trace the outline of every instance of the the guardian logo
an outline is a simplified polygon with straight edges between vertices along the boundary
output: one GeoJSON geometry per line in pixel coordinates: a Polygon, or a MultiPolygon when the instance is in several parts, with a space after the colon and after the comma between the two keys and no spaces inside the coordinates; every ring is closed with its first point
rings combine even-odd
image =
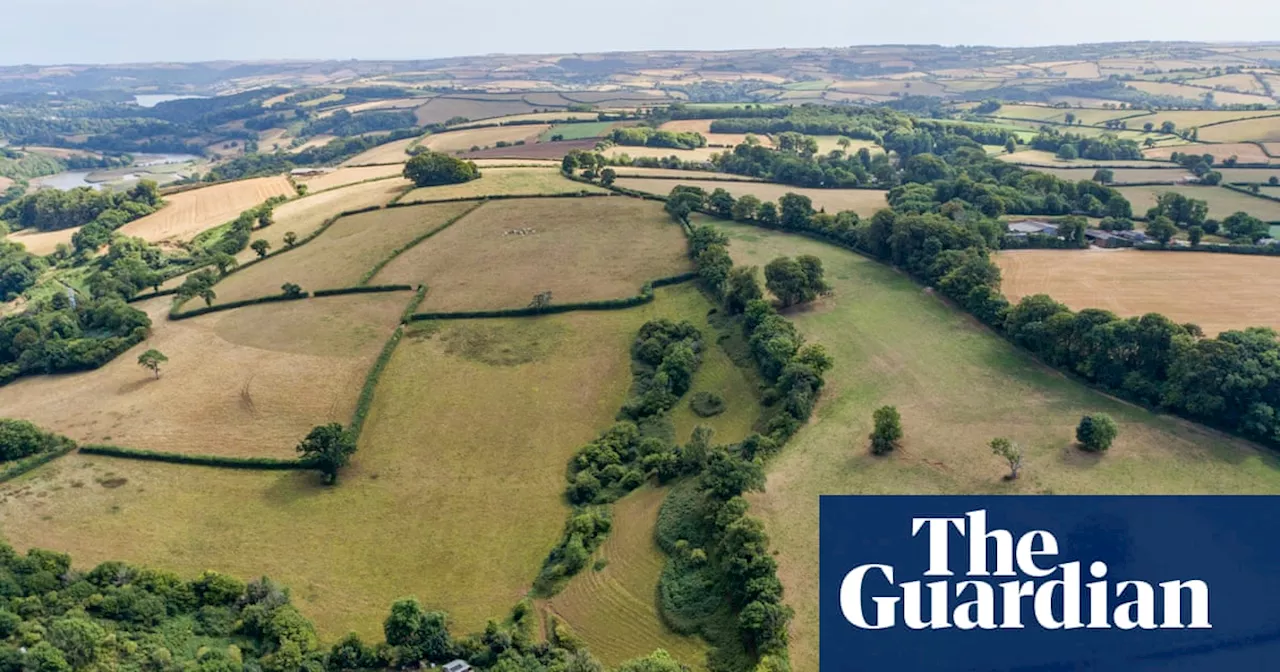
{"type": "Polygon", "coordinates": [[[912,518],[910,536],[928,542],[928,568],[922,575],[936,580],[906,580],[891,564],[863,564],[847,572],[840,583],[839,608],[846,622],[862,630],[884,630],[903,625],[910,630],[1014,630],[1035,626],[1048,630],[1099,629],[1108,630],[1210,629],[1210,587],[1203,579],[1169,580],[1154,584],[1129,577],[1109,577],[1107,564],[1099,560],[1056,562],[1062,550],[1054,533],[1037,529],[1018,536],[1005,529],[989,529],[986,508],[955,517],[912,518]],[[953,544],[967,544],[967,567],[953,567],[951,554],[964,548],[953,544]]]}

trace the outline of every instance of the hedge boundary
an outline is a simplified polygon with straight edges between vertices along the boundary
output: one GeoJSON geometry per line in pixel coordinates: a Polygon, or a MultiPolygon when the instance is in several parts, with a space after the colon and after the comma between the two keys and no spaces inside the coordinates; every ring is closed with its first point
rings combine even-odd
{"type": "Polygon", "coordinates": [[[1280,256],[1280,245],[1209,245],[1187,246],[1163,246],[1156,243],[1148,243],[1140,245],[1135,245],[1133,249],[1144,251],[1161,252],[1199,252],[1264,256],[1280,256]]]}
{"type": "Polygon", "coordinates": [[[77,447],[75,443],[67,439],[65,444],[60,448],[30,456],[16,461],[12,464],[0,470],[0,484],[27,473],[56,459],[64,456],[74,451],[77,447]]]}
{"type": "Polygon", "coordinates": [[[260,457],[244,458],[192,454],[170,453],[128,448],[108,445],[88,445],[80,447],[79,452],[83,454],[147,461],[189,465],[254,470],[313,470],[312,466],[299,459],[284,459],[260,457]]]}
{"type": "Polygon", "coordinates": [[[583,191],[552,194],[501,194],[481,196],[454,197],[445,199],[431,200],[397,201],[390,203],[385,207],[390,208],[456,202],[531,199],[595,197],[607,197],[612,194],[606,192],[594,192],[583,190],[583,191]]]}
{"type": "Polygon", "coordinates": [[[329,296],[364,293],[374,293],[404,291],[411,291],[415,289],[412,285],[402,284],[393,284],[391,285],[369,285],[330,289],[317,290],[311,293],[312,298],[317,298],[329,296]]]}
{"type": "Polygon", "coordinates": [[[169,319],[174,321],[186,319],[206,314],[239,308],[251,305],[289,301],[302,300],[311,297],[306,291],[298,295],[279,294],[209,306],[204,307],[185,312],[177,312],[177,304],[169,315],[169,319]]]}
{"type": "Polygon", "coordinates": [[[427,285],[420,285],[417,289],[414,296],[406,306],[401,315],[401,324],[408,324],[411,320],[411,316],[416,312],[418,308],[424,300],[428,290],[427,285]]]}
{"type": "Polygon", "coordinates": [[[413,313],[409,317],[409,321],[504,318],[509,317],[525,317],[581,311],[601,311],[625,309],[652,302],[655,297],[654,288],[689,282],[697,278],[696,271],[682,274],[660,278],[644,283],[638,295],[622,298],[549,305],[542,307],[532,307],[468,311],[413,313]]]}
{"type": "MultiPolygon", "coordinates": [[[[405,252],[450,227],[454,224],[472,213],[484,205],[485,201],[480,201],[463,212],[448,220],[439,226],[418,236],[397,248],[368,271],[363,274],[357,284],[361,286],[365,286],[392,261],[405,252]]],[[[413,289],[413,286],[404,286],[405,289],[413,289]]]]}

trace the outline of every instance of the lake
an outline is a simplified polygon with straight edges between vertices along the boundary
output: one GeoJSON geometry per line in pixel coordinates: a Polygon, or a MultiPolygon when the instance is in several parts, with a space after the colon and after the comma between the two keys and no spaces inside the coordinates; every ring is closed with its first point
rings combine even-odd
{"type": "Polygon", "coordinates": [[[206,98],[209,96],[168,94],[137,94],[134,101],[140,106],[146,108],[150,108],[162,103],[176,100],[206,98]]]}
{"type": "MultiPolygon", "coordinates": [[[[57,174],[31,179],[31,184],[38,188],[54,188],[66,190],[82,187],[101,188],[103,183],[88,181],[88,177],[98,171],[67,171],[57,174]]],[[[164,165],[193,162],[201,158],[190,154],[148,154],[140,153],[134,155],[135,162],[128,169],[142,169],[164,165]]],[[[144,174],[140,176],[134,173],[122,174],[112,173],[110,182],[119,182],[148,177],[145,170],[140,170],[144,174]]]]}

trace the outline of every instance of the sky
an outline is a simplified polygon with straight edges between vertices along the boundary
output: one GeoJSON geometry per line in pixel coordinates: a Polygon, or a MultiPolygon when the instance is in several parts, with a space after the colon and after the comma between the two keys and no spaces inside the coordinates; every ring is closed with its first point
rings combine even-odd
{"type": "Polygon", "coordinates": [[[728,49],[784,47],[832,47],[884,43],[1022,46],[1139,40],[1253,41],[1280,40],[1280,3],[1257,0],[1221,0],[1183,3],[1164,0],[897,0],[645,0],[639,3],[575,0],[0,0],[0,65],[278,59],[416,59],[496,53],[561,53],[673,49],[728,49]]]}

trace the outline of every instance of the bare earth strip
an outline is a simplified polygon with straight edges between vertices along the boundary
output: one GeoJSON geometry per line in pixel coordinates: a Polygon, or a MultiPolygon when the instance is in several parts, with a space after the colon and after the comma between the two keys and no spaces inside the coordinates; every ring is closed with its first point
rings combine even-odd
{"type": "Polygon", "coordinates": [[[431,288],[423,310],[446,311],[525,307],[537,292],[552,291],[553,301],[561,303],[635,296],[644,282],[691,270],[683,234],[658,203],[636,199],[602,198],[524,199],[489,202],[448,229],[396,258],[371,281],[375,284],[425,284],[431,288]]]}
{"type": "Polygon", "coordinates": [[[410,207],[383,209],[342,218],[314,240],[292,251],[228,276],[214,287],[217,297],[215,304],[279,294],[284,283],[295,283],[307,291],[355,286],[362,276],[398,247],[435,228],[474,206],[470,201],[410,207]]]}
{"type": "Polygon", "coordinates": [[[241,456],[293,457],[295,444],[316,424],[349,421],[366,371],[397,321],[407,294],[337,297],[251,307],[179,321],[167,321],[168,299],[156,299],[138,304],[153,318],[152,337],[99,369],[84,373],[26,378],[0,388],[0,405],[8,417],[27,419],[83,443],[104,443],[165,452],[241,456]],[[159,380],[135,363],[139,353],[154,347],[170,357],[159,380]]]}
{"type": "Polygon", "coordinates": [[[764,201],[773,201],[790,192],[809,197],[813,203],[813,207],[832,213],[844,210],[853,210],[863,217],[868,217],[878,210],[888,207],[885,191],[858,189],[812,189],[762,182],[757,183],[729,182],[692,179],[671,180],[667,179],[619,178],[616,182],[617,186],[666,196],[676,185],[696,186],[710,192],[717,188],[725,189],[736,198],[750,193],[764,201]]]}
{"type": "Polygon", "coordinates": [[[1258,326],[1280,329],[1280,305],[1274,299],[1274,287],[1280,279],[1280,261],[1275,258],[1207,253],[1171,253],[1132,251],[1017,250],[998,253],[995,258],[1002,271],[1004,292],[1012,301],[1028,295],[1044,293],[1074,309],[1103,308],[1122,316],[1137,316],[1150,312],[1163,313],[1175,321],[1199,324],[1209,336],[1227,330],[1258,326]]]}
{"type": "MultiPolygon", "coordinates": [[[[266,228],[255,229],[252,234],[252,240],[265,239],[274,251],[285,247],[284,236],[291,231],[301,240],[317,229],[327,220],[344,212],[385,205],[405,191],[412,183],[399,177],[354,184],[303,197],[278,206],[273,212],[274,224],[266,228]]],[[[242,263],[258,256],[250,247],[237,255],[237,260],[242,263]]]]}
{"type": "Polygon", "coordinates": [[[150,242],[167,242],[188,241],[203,231],[233,220],[242,212],[258,205],[275,196],[294,196],[296,191],[284,176],[251,179],[210,186],[170,195],[164,198],[169,203],[157,212],[124,225],[119,231],[123,234],[142,238],[150,242]]]}

